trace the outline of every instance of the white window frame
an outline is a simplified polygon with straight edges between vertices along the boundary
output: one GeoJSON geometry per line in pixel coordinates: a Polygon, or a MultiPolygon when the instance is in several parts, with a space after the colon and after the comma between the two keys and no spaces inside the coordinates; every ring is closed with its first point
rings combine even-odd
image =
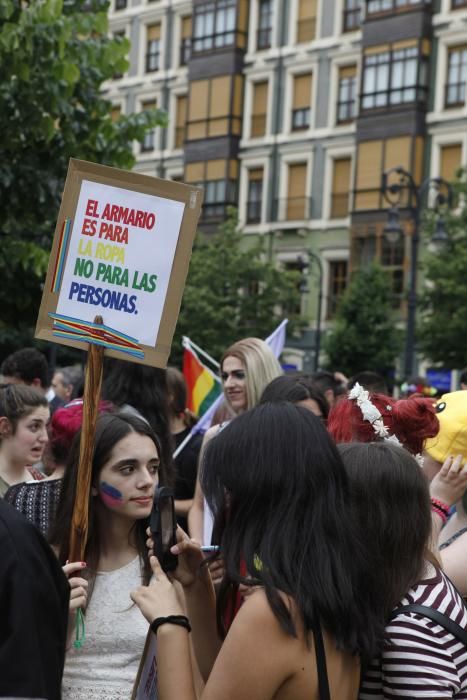
{"type": "Polygon", "coordinates": [[[160,12],[157,14],[145,16],[139,27],[139,36],[138,69],[137,74],[140,76],[153,79],[161,76],[165,73],[164,61],[166,45],[166,15],[160,12]],[[160,43],[160,68],[156,71],[146,72],[147,29],[150,25],[160,23],[160,30],[161,34],[160,43]]]}
{"type": "Polygon", "coordinates": [[[354,54],[332,59],[331,66],[331,76],[329,94],[329,104],[328,108],[329,122],[328,127],[335,128],[341,131],[351,131],[355,130],[355,123],[359,114],[359,98],[361,74],[361,56],[359,52],[354,54]],[[340,68],[349,66],[356,65],[356,114],[354,122],[347,124],[338,124],[337,119],[337,104],[339,93],[339,72],[340,68]]]}
{"type": "Polygon", "coordinates": [[[258,56],[265,56],[278,45],[279,33],[278,10],[278,0],[273,0],[272,32],[271,33],[271,47],[268,49],[257,49],[257,33],[259,25],[259,8],[260,0],[255,0],[250,2],[249,13],[249,24],[248,41],[247,54],[258,54],[258,56]]]}
{"type": "Polygon", "coordinates": [[[311,220],[311,215],[307,219],[299,220],[289,220],[285,218],[281,219],[280,214],[283,206],[286,206],[288,195],[289,165],[307,163],[307,171],[306,186],[305,190],[307,198],[311,199],[312,170],[313,166],[313,156],[310,151],[308,154],[302,153],[282,154],[280,164],[280,170],[278,213],[277,225],[284,229],[291,228],[300,228],[300,221],[305,228],[311,220]]]}
{"type": "Polygon", "coordinates": [[[315,107],[317,98],[318,78],[318,63],[316,59],[302,64],[289,66],[286,73],[285,94],[284,104],[285,106],[285,112],[283,115],[283,132],[294,139],[301,140],[310,136],[311,132],[315,129],[316,117],[316,111],[315,107]],[[294,77],[310,73],[312,74],[312,85],[310,107],[311,115],[310,124],[309,129],[292,131],[292,113],[293,99],[294,77]]]}
{"type": "Polygon", "coordinates": [[[336,219],[331,218],[331,208],[332,187],[334,168],[334,161],[340,159],[347,158],[351,158],[350,179],[350,187],[354,181],[355,173],[356,151],[354,146],[342,146],[340,147],[331,147],[326,150],[325,163],[324,185],[323,192],[323,217],[325,221],[329,221],[338,224],[347,225],[350,220],[350,215],[353,205],[353,194],[351,186],[349,190],[349,212],[347,216],[343,218],[336,219]]]}
{"type": "MultiPolygon", "coordinates": [[[[289,16],[290,22],[288,34],[289,44],[296,47],[309,46],[309,42],[302,43],[298,43],[297,39],[298,37],[298,14],[299,0],[292,0],[291,11],[289,16]]],[[[317,0],[316,23],[316,29],[315,38],[311,41],[316,42],[321,38],[322,5],[322,2],[327,0],[317,0]]]]}
{"type": "Polygon", "coordinates": [[[254,143],[260,142],[269,136],[271,132],[271,120],[273,112],[273,96],[274,91],[272,88],[273,78],[270,71],[256,72],[246,77],[245,101],[242,138],[247,141],[254,143]],[[256,138],[251,135],[251,122],[253,114],[253,100],[254,84],[263,82],[268,81],[268,89],[265,134],[256,138]]]}
{"type": "Polygon", "coordinates": [[[239,208],[239,227],[256,230],[265,223],[267,214],[267,206],[269,190],[270,159],[267,157],[242,160],[240,166],[239,208]],[[247,223],[247,209],[248,197],[249,171],[257,168],[263,168],[263,185],[260,222],[255,224],[251,223],[247,223]]]}
{"type": "MultiPolygon", "coordinates": [[[[136,154],[138,162],[142,162],[153,159],[156,157],[161,157],[161,131],[159,126],[154,128],[155,132],[154,137],[154,149],[147,151],[142,151],[141,148],[142,144],[138,142],[136,149],[136,154]]],[[[157,106],[161,106],[162,95],[160,91],[153,91],[145,94],[138,95],[136,102],[136,112],[139,113],[143,111],[143,104],[150,102],[155,101],[157,106]]]]}

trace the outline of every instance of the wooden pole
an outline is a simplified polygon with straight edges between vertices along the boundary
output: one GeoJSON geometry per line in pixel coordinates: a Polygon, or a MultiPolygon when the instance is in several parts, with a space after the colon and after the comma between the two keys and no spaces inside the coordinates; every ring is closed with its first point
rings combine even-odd
{"type": "MultiPolygon", "coordinates": [[[[88,359],[85,371],[85,381],[83,401],[83,417],[80,444],[80,453],[77,477],[75,501],[72,518],[69,552],[69,562],[83,561],[87,542],[89,507],[92,465],[97,418],[102,384],[104,347],[91,343],[88,352],[88,359]]],[[[103,324],[102,316],[96,316],[94,320],[95,324],[103,324]]]]}

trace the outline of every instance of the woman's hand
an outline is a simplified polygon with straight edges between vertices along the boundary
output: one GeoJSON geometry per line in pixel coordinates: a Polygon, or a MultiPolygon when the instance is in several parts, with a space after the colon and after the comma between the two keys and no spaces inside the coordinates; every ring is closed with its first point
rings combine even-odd
{"type": "Polygon", "coordinates": [[[86,566],[86,562],[74,562],[72,563],[68,563],[62,567],[63,570],[68,579],[71,591],[70,592],[69,613],[74,612],[79,608],[86,608],[87,599],[88,581],[78,576],[69,576],[75,572],[82,571],[86,566]]]}
{"type": "MultiPolygon", "coordinates": [[[[178,562],[176,570],[171,572],[171,576],[181,584],[185,588],[189,587],[202,576],[204,570],[200,568],[203,561],[204,557],[199,544],[193,540],[179,527],[177,527],[177,544],[172,547],[170,551],[177,556],[178,562]]],[[[150,556],[154,555],[153,542],[149,528],[147,532],[149,536],[147,543],[150,556]]]]}
{"type": "Polygon", "coordinates": [[[131,599],[137,605],[144,616],[149,623],[159,617],[166,617],[172,615],[184,615],[185,612],[179,600],[175,587],[163,571],[156,557],[151,555],[150,562],[154,577],[148,586],[141,586],[130,594],[131,599]]]}
{"type": "Polygon", "coordinates": [[[445,461],[439,471],[430,483],[430,494],[432,498],[435,498],[451,506],[457,502],[462,496],[467,487],[467,469],[463,466],[463,455],[458,455],[455,457],[449,456],[445,461]]]}

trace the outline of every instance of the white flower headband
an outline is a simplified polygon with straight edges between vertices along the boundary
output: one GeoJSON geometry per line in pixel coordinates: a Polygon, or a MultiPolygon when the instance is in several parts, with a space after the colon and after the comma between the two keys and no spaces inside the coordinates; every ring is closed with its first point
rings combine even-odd
{"type": "MultiPolygon", "coordinates": [[[[369,393],[357,382],[349,393],[348,398],[351,400],[355,400],[362,413],[363,419],[367,421],[371,424],[374,431],[377,436],[387,442],[403,447],[397,436],[390,434],[388,429],[384,424],[382,416],[380,412],[372,402],[369,397],[369,393]]],[[[421,454],[417,454],[415,457],[420,466],[423,466],[423,458],[421,454]]],[[[392,408],[388,406],[389,410],[392,408]]]]}

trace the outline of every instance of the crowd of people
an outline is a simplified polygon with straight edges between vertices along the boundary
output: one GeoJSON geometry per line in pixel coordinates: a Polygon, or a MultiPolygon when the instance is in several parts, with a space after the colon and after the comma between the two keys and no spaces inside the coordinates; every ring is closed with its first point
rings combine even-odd
{"type": "Polygon", "coordinates": [[[165,370],[107,358],[92,455],[87,532],[83,561],[69,561],[80,450],[84,376],[81,366],[57,368],[51,378],[45,357],[37,349],[25,348],[4,359],[0,369],[0,624],[0,697],[57,700],[130,700],[144,696],[136,690],[149,641],[155,641],[157,680],[152,698],[160,700],[370,700],[400,697],[467,699],[467,473],[467,372],[461,376],[460,390],[437,396],[418,379],[407,382],[398,398],[391,396],[385,378],[369,370],[349,379],[339,372],[284,373],[268,344],[256,338],[244,338],[227,348],[219,366],[225,403],[205,436],[191,431],[198,418],[188,411],[185,378],[175,367],[165,370]],[[176,569],[168,573],[162,569],[148,525],[158,484],[172,488],[177,520],[176,569]]]}

